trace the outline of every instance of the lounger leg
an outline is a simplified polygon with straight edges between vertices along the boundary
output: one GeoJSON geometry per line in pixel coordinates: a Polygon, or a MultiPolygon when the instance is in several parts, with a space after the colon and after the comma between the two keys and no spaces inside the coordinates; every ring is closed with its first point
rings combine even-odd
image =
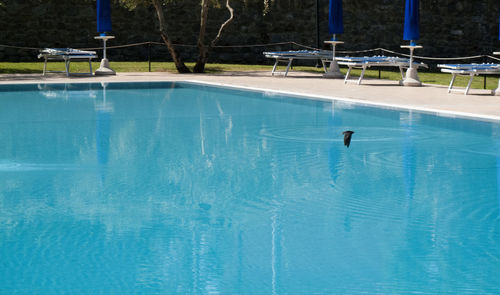
{"type": "Polygon", "coordinates": [[[286,77],[291,66],[293,61],[293,58],[291,58],[290,57],[289,62],[286,69],[284,76],[286,77]]]}
{"type": "Polygon", "coordinates": [[[48,61],[47,56],[45,56],[45,58],[43,59],[45,59],[43,71],[43,75],[44,77],[46,73],[47,63],[47,59],[48,61]]]}
{"type": "Polygon", "coordinates": [[[66,74],[69,78],[70,73],[69,75],[70,71],[69,73],[70,69],[70,64],[69,66],[70,61],[71,60],[67,59],[65,61],[66,74]]]}
{"type": "Polygon", "coordinates": [[[463,94],[467,95],[469,91],[472,81],[475,75],[476,74],[472,73],[471,72],[469,81],[465,90],[465,93],[463,94]]]}
{"type": "Polygon", "coordinates": [[[344,82],[346,85],[348,80],[349,79],[352,68],[352,66],[348,66],[348,70],[345,77],[344,82]]]}
{"type": "Polygon", "coordinates": [[[272,70],[272,76],[274,76],[276,70],[279,60],[278,58],[277,58],[272,70]]]}
{"type": "Polygon", "coordinates": [[[453,85],[457,75],[454,73],[452,73],[452,77],[451,81],[449,85],[448,92],[449,94],[452,91],[453,85]]]}
{"type": "Polygon", "coordinates": [[[364,76],[365,71],[367,67],[365,64],[362,68],[362,71],[358,80],[357,84],[360,85],[362,80],[364,76]]]}
{"type": "Polygon", "coordinates": [[[89,68],[90,70],[89,75],[92,75],[92,63],[90,58],[89,61],[89,68]]]}

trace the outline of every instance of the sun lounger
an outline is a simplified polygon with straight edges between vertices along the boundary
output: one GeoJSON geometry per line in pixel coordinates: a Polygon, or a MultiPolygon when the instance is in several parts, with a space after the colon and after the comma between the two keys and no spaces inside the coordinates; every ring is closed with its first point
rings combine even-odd
{"type": "Polygon", "coordinates": [[[46,48],[42,50],[41,49],[38,58],[44,58],[44,63],[43,76],[48,72],[60,72],[65,73],[68,77],[70,74],[70,65],[71,61],[88,61],[89,65],[89,73],[81,73],[92,75],[92,66],[91,61],[93,58],[97,58],[96,52],[92,51],[84,51],[75,49],[67,48],[46,48]],[[65,71],[47,71],[47,60],[57,60],[65,62],[65,71]]]}
{"type": "Polygon", "coordinates": [[[306,60],[322,60],[323,68],[326,73],[326,67],[325,62],[332,59],[332,52],[324,50],[301,50],[297,51],[287,51],[267,52],[263,52],[264,56],[268,58],[275,58],[275,63],[272,70],[273,77],[277,73],[276,69],[280,61],[287,63],[287,67],[283,73],[286,78],[293,61],[299,59],[306,60]]]}
{"type": "Polygon", "coordinates": [[[500,74],[500,64],[484,63],[486,64],[439,64],[438,67],[440,67],[442,72],[448,73],[452,73],[452,78],[448,90],[448,94],[452,91],[464,92],[465,95],[467,95],[470,89],[471,84],[473,80],[474,76],[484,74],[500,74]],[[458,75],[465,75],[471,76],[465,89],[453,89],[453,85],[457,76],[458,75]]]}
{"type": "MultiPolygon", "coordinates": [[[[398,67],[401,74],[403,80],[404,76],[403,70],[409,67],[410,60],[407,58],[394,57],[386,56],[372,56],[370,57],[336,57],[338,65],[343,65],[348,66],[348,70],[345,77],[344,81],[345,83],[352,82],[356,83],[360,85],[363,79],[366,69],[372,67],[398,67]],[[349,79],[351,72],[353,68],[361,68],[362,70],[359,78],[353,80],[349,79]]],[[[413,62],[413,67],[424,67],[428,68],[426,64],[417,62],[413,62]]]]}

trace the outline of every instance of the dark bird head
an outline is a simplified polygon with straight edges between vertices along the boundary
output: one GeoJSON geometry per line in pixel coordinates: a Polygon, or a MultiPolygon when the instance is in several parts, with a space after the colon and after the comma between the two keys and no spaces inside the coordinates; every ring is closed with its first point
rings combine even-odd
{"type": "Polygon", "coordinates": [[[350,130],[346,131],[342,132],[342,133],[344,136],[344,145],[347,147],[349,147],[351,141],[352,135],[353,133],[354,135],[354,131],[348,131],[350,130]]]}

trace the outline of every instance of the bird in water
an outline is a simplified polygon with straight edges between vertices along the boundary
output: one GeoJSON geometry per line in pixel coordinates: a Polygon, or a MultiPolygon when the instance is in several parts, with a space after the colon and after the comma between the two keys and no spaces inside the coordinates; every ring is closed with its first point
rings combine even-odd
{"type": "Polygon", "coordinates": [[[347,147],[349,147],[351,141],[352,135],[353,133],[354,135],[354,131],[348,131],[350,130],[342,132],[343,135],[344,133],[344,145],[347,147]]]}

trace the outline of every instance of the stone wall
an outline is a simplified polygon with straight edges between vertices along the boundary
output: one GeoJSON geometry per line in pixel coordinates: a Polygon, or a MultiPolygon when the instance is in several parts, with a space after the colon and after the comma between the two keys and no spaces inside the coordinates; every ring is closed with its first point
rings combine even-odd
{"type": "MultiPolygon", "coordinates": [[[[102,46],[100,42],[93,39],[96,34],[95,0],[0,0],[0,45],[7,45],[38,48],[55,47],[90,48],[102,46]]],[[[425,47],[415,53],[419,55],[439,57],[465,56],[487,54],[500,49],[498,38],[498,0],[421,0],[421,39],[417,42],[425,47]]],[[[316,0],[269,0],[271,7],[270,12],[263,16],[263,1],[233,0],[232,5],[235,10],[235,20],[228,27],[218,45],[264,44],[291,41],[314,47],[318,44],[316,36],[316,0]]],[[[344,43],[338,50],[357,50],[381,47],[401,52],[399,45],[409,43],[403,39],[404,0],[344,0],[344,19],[345,33],[339,37],[344,43]]],[[[131,11],[112,1],[113,34],[116,38],[108,43],[109,46],[149,41],[161,42],[155,12],[152,7],[140,7],[131,11]]],[[[175,43],[195,45],[199,28],[199,0],[177,0],[167,5],[167,16],[170,36],[175,43]]],[[[299,49],[288,45],[276,46],[264,46],[217,48],[210,55],[210,62],[260,63],[267,62],[261,53],[266,50],[299,49]]],[[[110,60],[147,60],[148,46],[140,46],[121,49],[111,49],[108,53],[110,60]]],[[[36,51],[0,47],[0,61],[31,61],[36,59],[36,51]]],[[[319,0],[319,45],[324,48],[323,41],[330,37],[327,32],[328,0],[319,0]]],[[[212,38],[217,32],[220,22],[229,16],[223,7],[210,9],[208,37],[212,38]]],[[[151,51],[152,60],[171,60],[164,46],[153,45],[151,51]]],[[[178,48],[185,60],[194,61],[197,55],[196,47],[182,47],[178,48]]]]}

